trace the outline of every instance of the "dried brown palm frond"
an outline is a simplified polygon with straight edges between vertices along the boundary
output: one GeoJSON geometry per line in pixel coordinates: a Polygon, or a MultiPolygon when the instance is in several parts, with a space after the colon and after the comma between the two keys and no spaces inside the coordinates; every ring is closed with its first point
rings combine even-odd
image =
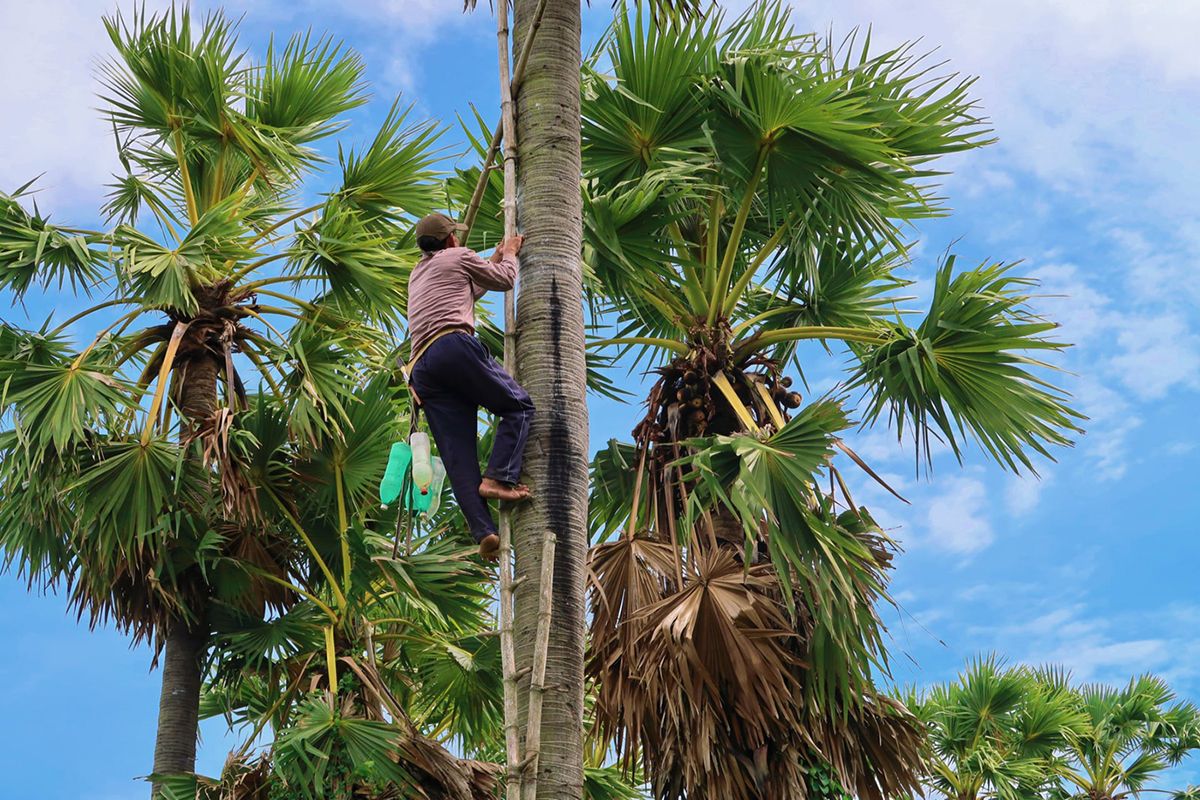
{"type": "Polygon", "coordinates": [[[593,631],[605,631],[608,637],[619,637],[626,641],[637,630],[632,618],[643,609],[657,603],[675,589],[677,569],[674,550],[670,544],[639,536],[634,536],[599,545],[592,550],[590,560],[593,619],[593,631]]]}
{"type": "MultiPolygon", "coordinates": [[[[813,671],[817,662],[826,670],[847,668],[829,653],[828,609],[817,611],[804,591],[793,584],[795,614],[787,613],[781,583],[772,564],[743,566],[741,545],[716,544],[702,533],[688,550],[683,586],[675,586],[676,552],[669,544],[639,536],[593,548],[593,622],[588,674],[596,684],[596,732],[624,756],[627,768],[637,764],[651,777],[656,798],[805,797],[812,764],[827,762],[844,785],[865,800],[881,800],[911,790],[919,762],[920,731],[904,707],[852,682],[840,690],[821,686],[813,671]]],[[[865,570],[882,575],[892,556],[887,539],[866,526],[846,532],[861,541],[867,554],[865,570]]],[[[835,612],[873,615],[879,583],[864,579],[835,612]]],[[[834,588],[806,585],[816,596],[834,600],[834,588]]]]}
{"type": "Polygon", "coordinates": [[[664,600],[675,588],[675,553],[671,545],[634,535],[592,548],[590,560],[591,607],[593,611],[589,656],[585,669],[597,692],[596,708],[609,710],[611,714],[604,719],[597,718],[597,727],[608,736],[642,728],[636,718],[625,717],[625,712],[636,713],[651,701],[631,660],[638,650],[635,644],[644,625],[638,613],[664,600]]]}
{"type": "MultiPolygon", "coordinates": [[[[294,555],[291,544],[287,539],[259,527],[230,523],[219,526],[219,531],[225,538],[226,552],[239,563],[239,569],[284,578],[287,574],[287,566],[294,555]]],[[[296,593],[281,584],[270,580],[256,580],[236,597],[227,599],[237,606],[261,617],[267,607],[280,612],[289,607],[298,599],[296,593]]]]}
{"type": "Polygon", "coordinates": [[[851,710],[846,719],[836,726],[815,718],[806,723],[818,743],[822,759],[829,763],[848,791],[861,800],[875,800],[914,795],[919,791],[917,777],[922,760],[922,732],[915,718],[902,703],[878,693],[851,710]]]}
{"type": "Polygon", "coordinates": [[[413,776],[416,787],[429,800],[492,800],[501,766],[484,762],[455,758],[439,744],[419,735],[414,734],[401,745],[401,756],[406,768],[413,776]]]}
{"type": "Polygon", "coordinates": [[[269,759],[263,756],[250,761],[231,755],[224,766],[220,781],[219,800],[269,800],[271,795],[270,766],[269,759]]]}
{"type": "Polygon", "coordinates": [[[614,741],[629,761],[639,756],[660,797],[673,796],[685,788],[693,797],[757,796],[769,782],[800,786],[801,772],[766,769],[771,750],[779,740],[803,739],[792,675],[800,665],[787,641],[795,636],[779,603],[771,595],[777,589],[769,566],[745,570],[733,554],[721,548],[693,552],[678,591],[666,577],[675,569],[671,546],[635,539],[598,549],[595,569],[596,595],[631,602],[595,612],[608,627],[593,626],[593,647],[589,670],[598,681],[596,725],[603,738],[614,741]],[[652,554],[660,581],[655,583],[647,578],[649,560],[639,560],[636,551],[652,554]]]}
{"type": "Polygon", "coordinates": [[[203,461],[206,467],[215,467],[218,474],[224,517],[253,523],[262,517],[256,489],[233,441],[237,414],[230,407],[219,407],[205,420],[199,424],[192,436],[201,442],[203,461]]]}

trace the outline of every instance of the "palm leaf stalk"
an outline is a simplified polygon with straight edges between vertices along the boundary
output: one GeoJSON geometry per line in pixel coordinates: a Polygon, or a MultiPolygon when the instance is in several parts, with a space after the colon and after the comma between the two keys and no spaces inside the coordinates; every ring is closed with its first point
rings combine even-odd
{"type": "Polygon", "coordinates": [[[951,256],[939,266],[928,314],[912,327],[898,271],[908,260],[902,225],[944,212],[932,182],[935,158],[990,142],[969,93],[971,81],[942,74],[909,46],[873,54],[869,37],[850,36],[838,46],[795,32],[781,2],[759,2],[729,24],[719,12],[659,16],[651,25],[638,8],[621,14],[585,67],[584,138],[585,255],[596,309],[614,330],[595,349],[649,364],[655,377],[630,445],[613,442],[593,462],[592,622],[588,674],[596,686],[596,733],[651,779],[654,797],[805,797],[811,770],[828,767],[849,793],[874,800],[917,790],[922,732],[910,712],[875,686],[888,664],[877,605],[885,602],[894,544],[853,497],[835,458],[840,453],[878,478],[845,442],[858,389],[866,424],[884,420],[930,464],[937,439],[961,459],[969,439],[1007,468],[1024,470],[1078,433],[1077,415],[1044,376],[1051,367],[1033,356],[1065,347],[1048,336],[1056,326],[1029,311],[1032,283],[1001,263],[960,272],[951,256]],[[849,376],[827,396],[805,403],[786,369],[808,355],[807,341],[846,352],[849,376]]]}

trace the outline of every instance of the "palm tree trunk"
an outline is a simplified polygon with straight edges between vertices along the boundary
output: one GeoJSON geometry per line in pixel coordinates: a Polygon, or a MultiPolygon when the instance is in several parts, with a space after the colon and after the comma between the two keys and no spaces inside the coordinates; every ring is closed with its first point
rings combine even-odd
{"type": "MultiPolygon", "coordinates": [[[[518,377],[529,392],[537,409],[526,457],[526,471],[534,491],[533,500],[514,509],[513,526],[518,575],[529,576],[517,595],[515,608],[517,664],[531,665],[538,609],[538,579],[543,541],[550,532],[556,535],[551,635],[549,644],[538,773],[538,799],[579,800],[583,785],[583,664],[585,643],[584,592],[587,548],[588,419],[586,406],[581,262],[582,216],[580,189],[580,0],[551,0],[545,9],[517,98],[518,216],[526,242],[522,251],[517,324],[518,377]]],[[[514,0],[514,47],[518,52],[529,33],[538,0],[514,0]]],[[[527,709],[527,683],[518,706],[527,709]]]]}
{"type": "MultiPolygon", "coordinates": [[[[153,771],[157,775],[194,772],[196,759],[202,662],[208,637],[207,608],[192,608],[194,622],[190,623],[180,620],[166,635],[153,771]]],[[[201,355],[176,366],[176,373],[183,376],[178,401],[184,420],[184,435],[210,416],[217,404],[217,386],[220,364],[213,358],[201,355]]],[[[158,793],[156,784],[152,790],[152,797],[158,793]]]]}
{"type": "Polygon", "coordinates": [[[201,665],[208,633],[202,628],[179,625],[166,638],[153,770],[155,774],[189,773],[195,770],[197,742],[198,710],[201,686],[201,665]]]}

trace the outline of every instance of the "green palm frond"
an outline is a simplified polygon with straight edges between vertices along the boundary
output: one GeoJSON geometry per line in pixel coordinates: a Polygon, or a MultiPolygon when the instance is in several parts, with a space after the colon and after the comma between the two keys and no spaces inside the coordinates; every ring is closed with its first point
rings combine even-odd
{"type": "Polygon", "coordinates": [[[40,364],[17,358],[0,359],[0,384],[4,385],[0,409],[13,414],[17,431],[25,445],[41,452],[51,448],[60,453],[95,440],[98,433],[117,418],[118,412],[128,401],[128,389],[110,371],[111,367],[94,354],[82,354],[74,359],[40,364]]]}
{"type": "Polygon", "coordinates": [[[409,648],[414,686],[406,704],[414,717],[429,729],[441,731],[461,742],[474,757],[484,757],[488,747],[497,741],[503,729],[503,707],[502,670],[498,637],[473,635],[456,639],[437,637],[409,648]]]}
{"type": "Polygon", "coordinates": [[[236,51],[235,25],[221,15],[211,14],[195,27],[189,9],[172,9],[162,15],[136,10],[128,20],[119,13],[103,20],[119,59],[108,63],[104,69],[107,101],[115,123],[122,128],[144,130],[164,139],[174,135],[182,124],[190,124],[190,135],[205,133],[214,139],[222,135],[218,123],[228,100],[232,99],[241,57],[236,51]]]}
{"type": "Polygon", "coordinates": [[[952,256],[939,269],[929,312],[916,330],[897,322],[894,338],[881,346],[865,349],[853,386],[864,387],[870,396],[865,421],[873,422],[886,412],[900,437],[907,426],[919,452],[931,457],[930,435],[940,435],[961,460],[963,438],[970,436],[999,463],[1015,471],[1033,468],[1031,452],[1053,459],[1049,447],[1071,444],[1070,436],[1081,431],[1076,422],[1083,417],[1067,405],[1064,393],[1035,374],[1052,367],[1026,353],[1062,350],[1065,345],[1045,336],[1058,326],[1028,311],[1030,280],[1013,276],[1008,265],[986,265],[954,275],[952,256]]]}
{"type": "Polygon", "coordinates": [[[282,385],[289,400],[289,426],[294,436],[304,441],[315,443],[325,438],[338,438],[349,425],[350,409],[360,401],[355,395],[359,387],[358,353],[347,347],[341,331],[298,326],[292,330],[286,346],[271,353],[278,365],[283,379],[282,385]]]}
{"type": "Polygon", "coordinates": [[[775,329],[808,326],[872,329],[897,316],[897,304],[912,299],[895,293],[909,284],[894,274],[902,265],[902,254],[886,245],[861,243],[850,240],[829,239],[810,244],[800,241],[793,242],[779,262],[771,266],[761,283],[765,288],[757,294],[748,291],[743,301],[746,305],[739,316],[761,320],[746,328],[768,333],[775,329]]]}
{"type": "Polygon", "coordinates": [[[12,291],[19,298],[35,285],[46,286],[68,283],[76,290],[87,288],[103,276],[104,251],[99,247],[107,244],[106,237],[99,233],[55,226],[35,208],[29,212],[20,204],[20,199],[28,195],[32,182],[10,194],[0,193],[0,289],[12,291]]]}
{"type": "Polygon", "coordinates": [[[321,627],[327,620],[321,611],[312,603],[299,603],[273,619],[230,618],[228,630],[218,631],[215,646],[221,650],[224,658],[231,659],[250,674],[261,672],[268,666],[285,662],[300,654],[308,654],[323,645],[321,627]]]}
{"type": "Polygon", "coordinates": [[[404,741],[404,735],[396,726],[385,722],[347,716],[325,698],[314,695],[298,705],[292,723],[280,733],[275,742],[273,764],[275,773],[282,785],[298,797],[319,798],[346,791],[359,780],[374,777],[378,789],[390,782],[404,787],[413,785],[413,776],[393,757],[404,741]]]}
{"type": "Polygon", "coordinates": [[[485,621],[485,611],[491,596],[483,582],[484,572],[480,564],[471,558],[473,549],[465,548],[443,536],[414,541],[413,552],[391,556],[392,542],[382,537],[368,535],[367,540],[372,548],[372,561],[378,565],[379,574],[395,594],[383,609],[398,616],[420,618],[425,627],[434,631],[462,634],[478,630],[485,621]]]}
{"type": "Polygon", "coordinates": [[[112,552],[113,559],[138,546],[141,539],[152,531],[165,529],[170,523],[168,512],[200,488],[194,470],[186,467],[179,446],[160,438],[152,437],[146,441],[115,442],[98,448],[93,462],[85,464],[78,479],[69,489],[78,499],[83,514],[97,525],[102,534],[112,537],[121,547],[112,552]],[[179,476],[190,477],[192,481],[176,482],[179,476]]]}
{"type": "Polygon", "coordinates": [[[584,770],[584,784],[583,797],[587,800],[645,800],[646,795],[637,784],[628,780],[620,769],[614,766],[596,767],[586,766],[584,770]]]}
{"type": "Polygon", "coordinates": [[[638,460],[638,454],[636,446],[612,439],[606,448],[597,451],[591,464],[590,493],[588,506],[589,526],[592,542],[596,544],[606,541],[613,533],[621,529],[631,513],[638,460]]]}
{"type": "Polygon", "coordinates": [[[281,50],[273,41],[269,43],[262,68],[247,73],[245,117],[298,149],[335,133],[345,126],[337,118],[367,101],[362,79],[365,68],[361,58],[328,36],[315,37],[310,33],[293,35],[281,50]]]}
{"type": "MultiPolygon", "coordinates": [[[[717,502],[735,513],[744,531],[747,545],[757,540],[764,524],[768,526],[772,555],[785,583],[794,569],[808,570],[810,560],[836,544],[820,540],[826,533],[842,539],[836,529],[825,525],[813,511],[816,479],[834,453],[836,434],[850,426],[841,405],[831,399],[809,404],[780,431],[762,442],[753,436],[717,436],[710,442],[695,442],[695,453],[680,460],[682,464],[694,469],[698,483],[689,512],[689,525],[694,524],[702,509],[717,502]]],[[[868,552],[852,546],[853,556],[866,557],[868,552]]]]}
{"type": "Polygon", "coordinates": [[[443,132],[434,122],[408,123],[411,108],[402,110],[396,102],[389,111],[371,145],[360,156],[353,151],[340,155],[344,183],[337,194],[347,205],[360,213],[368,224],[377,222],[394,224],[406,219],[412,221],[432,211],[437,205],[438,175],[432,168],[442,154],[436,143],[443,132]]]}
{"type": "Polygon", "coordinates": [[[394,236],[387,232],[371,229],[360,212],[334,197],[327,202],[319,219],[311,225],[298,231],[289,251],[289,266],[292,275],[318,277],[326,283],[330,299],[362,310],[372,323],[395,326],[407,300],[400,278],[407,261],[393,248],[394,236]]]}
{"type": "Polygon", "coordinates": [[[679,25],[659,26],[646,23],[639,3],[632,16],[621,14],[605,43],[617,80],[610,83],[608,76],[585,64],[585,82],[588,99],[584,107],[583,132],[586,175],[609,187],[640,177],[670,163],[701,159],[709,143],[702,126],[696,125],[695,86],[713,72],[724,19],[719,13],[693,18],[679,25]]]}

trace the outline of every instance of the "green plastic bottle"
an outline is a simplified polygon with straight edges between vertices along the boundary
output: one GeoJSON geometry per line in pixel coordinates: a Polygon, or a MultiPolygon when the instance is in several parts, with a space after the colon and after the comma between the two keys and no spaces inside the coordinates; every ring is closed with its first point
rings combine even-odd
{"type": "Polygon", "coordinates": [[[380,499],[385,509],[399,497],[403,487],[404,480],[412,462],[412,454],[410,446],[404,442],[397,442],[392,445],[386,469],[379,490],[380,499]]]}

